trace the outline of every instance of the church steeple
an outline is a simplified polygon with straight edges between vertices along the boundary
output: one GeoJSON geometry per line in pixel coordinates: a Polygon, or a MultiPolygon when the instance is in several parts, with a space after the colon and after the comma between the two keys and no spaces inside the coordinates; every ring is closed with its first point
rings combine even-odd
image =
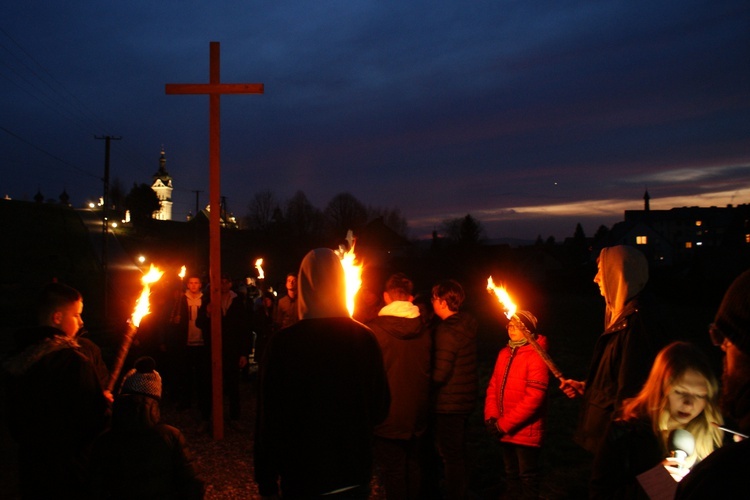
{"type": "Polygon", "coordinates": [[[647,190],[646,190],[643,197],[644,201],[644,210],[645,212],[649,212],[650,208],[650,196],[647,190]]]}
{"type": "Polygon", "coordinates": [[[162,146],[161,150],[159,162],[159,169],[153,176],[153,180],[161,179],[166,185],[168,180],[171,185],[172,178],[166,170],[166,159],[164,149],[162,146]]]}
{"type": "Polygon", "coordinates": [[[172,220],[172,203],[171,194],[173,189],[172,178],[166,170],[166,159],[164,149],[162,146],[159,162],[159,170],[153,176],[153,182],[151,187],[159,199],[160,203],[160,209],[153,214],[153,218],[160,220],[172,220]]]}

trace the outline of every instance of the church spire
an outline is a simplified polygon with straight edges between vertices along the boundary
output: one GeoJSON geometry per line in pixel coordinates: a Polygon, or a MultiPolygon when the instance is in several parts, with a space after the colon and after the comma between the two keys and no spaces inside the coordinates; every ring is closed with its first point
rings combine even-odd
{"type": "Polygon", "coordinates": [[[646,188],[646,190],[643,197],[644,201],[644,210],[645,212],[649,212],[650,208],[650,196],[647,190],[646,188]]]}

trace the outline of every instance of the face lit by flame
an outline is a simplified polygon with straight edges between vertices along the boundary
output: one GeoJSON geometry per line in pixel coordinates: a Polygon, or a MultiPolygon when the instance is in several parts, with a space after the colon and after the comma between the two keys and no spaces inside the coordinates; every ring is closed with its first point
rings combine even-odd
{"type": "Polygon", "coordinates": [[[150,313],[149,306],[150,286],[161,278],[164,273],[151,264],[149,272],[144,275],[141,279],[143,284],[143,288],[139,297],[137,300],[135,309],[131,317],[131,322],[134,326],[138,327],[143,317],[150,313]]]}
{"type": "Polygon", "coordinates": [[[505,311],[504,313],[508,319],[513,318],[518,307],[513,302],[504,286],[497,287],[494,283],[493,278],[490,276],[488,280],[487,290],[493,292],[497,298],[498,302],[502,305],[505,311]]]}

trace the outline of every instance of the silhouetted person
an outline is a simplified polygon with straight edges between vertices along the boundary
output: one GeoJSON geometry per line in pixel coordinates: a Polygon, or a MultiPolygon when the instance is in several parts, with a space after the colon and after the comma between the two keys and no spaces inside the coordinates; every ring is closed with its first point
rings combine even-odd
{"type": "MultiPolygon", "coordinates": [[[[729,287],[723,299],[713,323],[710,328],[710,334],[715,345],[721,348],[724,354],[722,381],[722,394],[720,405],[726,420],[726,426],[745,435],[750,435],[750,271],[744,271],[729,287]]],[[[741,439],[735,435],[736,442],[728,444],[713,453],[695,467],[679,484],[677,488],[676,499],[730,498],[744,495],[747,487],[747,473],[750,468],[750,439],[741,439]]]]}
{"type": "Polygon", "coordinates": [[[428,426],[432,339],[428,330],[423,327],[418,307],[412,304],[413,283],[404,273],[396,273],[387,280],[383,297],[385,305],[367,325],[372,329],[381,348],[391,394],[391,404],[387,419],[375,428],[375,458],[388,499],[418,499],[421,480],[421,466],[423,439],[428,426]]]}
{"type": "Polygon", "coordinates": [[[255,450],[255,479],[264,498],[277,495],[280,487],[283,498],[310,498],[324,495],[368,499],[372,467],[372,434],[374,426],[383,421],[388,412],[389,391],[380,348],[371,330],[350,318],[346,305],[346,288],[343,267],[333,250],[323,248],[310,251],[303,260],[299,274],[299,322],[274,334],[269,343],[260,370],[260,395],[258,405],[255,450]]]}
{"type": "Polygon", "coordinates": [[[465,298],[463,287],[456,280],[447,280],[434,285],[432,291],[432,303],[435,314],[441,321],[437,324],[434,336],[434,356],[432,378],[435,392],[434,423],[435,443],[444,467],[444,488],[446,499],[465,499],[468,482],[467,478],[465,448],[466,422],[476,403],[478,386],[477,367],[477,324],[475,318],[459,310],[465,298]]]}
{"type": "Polygon", "coordinates": [[[202,279],[196,275],[192,275],[187,278],[187,289],[180,299],[176,314],[171,318],[175,328],[169,342],[170,362],[175,368],[173,372],[177,374],[178,394],[178,408],[183,409],[190,409],[194,392],[196,397],[201,420],[199,424],[199,430],[207,430],[211,412],[211,361],[209,349],[210,341],[210,336],[202,330],[197,323],[199,312],[207,299],[202,292],[202,279]]]}
{"type": "MultiPolygon", "coordinates": [[[[250,324],[243,299],[232,290],[232,278],[228,275],[223,273],[220,284],[221,314],[222,374],[223,388],[229,403],[229,418],[233,426],[237,427],[240,416],[240,372],[247,364],[251,347],[250,324]]],[[[211,333],[210,300],[202,305],[197,324],[210,339],[211,333]]]]}
{"type": "Polygon", "coordinates": [[[202,499],[204,492],[204,485],[197,472],[195,460],[180,430],[160,422],[160,403],[162,392],[162,382],[152,357],[142,357],[135,361],[135,367],[125,375],[118,395],[113,406],[112,427],[97,439],[93,448],[91,465],[92,489],[95,498],[112,499],[202,499]]]}

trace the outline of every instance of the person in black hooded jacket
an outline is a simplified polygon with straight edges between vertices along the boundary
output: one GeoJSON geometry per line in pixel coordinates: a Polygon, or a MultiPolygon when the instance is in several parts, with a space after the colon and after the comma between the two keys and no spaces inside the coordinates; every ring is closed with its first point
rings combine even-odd
{"type": "Polygon", "coordinates": [[[418,306],[412,304],[413,283],[404,273],[396,273],[387,280],[383,297],[385,304],[376,317],[367,323],[375,335],[381,348],[391,394],[391,402],[388,418],[375,428],[375,458],[388,498],[418,498],[421,477],[422,441],[428,426],[431,353],[432,340],[428,329],[423,327],[418,306]]]}
{"type": "Polygon", "coordinates": [[[260,368],[260,390],[256,418],[257,425],[254,454],[255,479],[262,497],[275,497],[281,489],[282,498],[311,498],[319,496],[368,499],[372,467],[372,448],[373,428],[387,417],[390,397],[381,351],[371,330],[350,317],[346,304],[346,285],[343,267],[338,256],[330,249],[320,248],[308,252],[300,266],[298,302],[300,321],[274,334],[267,346],[264,361],[260,368]]]}

